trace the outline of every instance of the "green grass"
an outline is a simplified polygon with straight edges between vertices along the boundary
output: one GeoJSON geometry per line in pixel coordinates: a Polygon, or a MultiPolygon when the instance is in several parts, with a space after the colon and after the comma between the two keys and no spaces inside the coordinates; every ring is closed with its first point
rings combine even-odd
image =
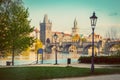
{"type": "Polygon", "coordinates": [[[87,76],[94,75],[109,74],[118,74],[116,73],[120,74],[120,68],[104,69],[106,68],[97,69],[96,68],[94,73],[91,73],[89,68],[85,68],[69,67],[11,67],[9,68],[0,68],[0,80],[39,80],[44,79],[59,78],[72,77],[76,77],[87,76]]]}

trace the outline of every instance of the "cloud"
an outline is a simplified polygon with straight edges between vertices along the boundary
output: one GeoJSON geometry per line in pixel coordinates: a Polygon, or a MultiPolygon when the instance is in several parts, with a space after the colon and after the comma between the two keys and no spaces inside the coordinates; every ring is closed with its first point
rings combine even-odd
{"type": "Polygon", "coordinates": [[[112,12],[114,13],[110,13],[109,16],[116,16],[120,15],[116,12],[112,12]]]}

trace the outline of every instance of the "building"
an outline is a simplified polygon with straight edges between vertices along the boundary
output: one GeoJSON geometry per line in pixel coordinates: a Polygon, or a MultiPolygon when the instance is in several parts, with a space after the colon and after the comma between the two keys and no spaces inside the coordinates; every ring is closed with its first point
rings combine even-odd
{"type": "Polygon", "coordinates": [[[74,25],[72,29],[72,34],[63,33],[65,34],[62,33],[64,32],[52,32],[52,23],[50,21],[49,19],[48,21],[48,17],[46,13],[44,16],[43,22],[41,23],[40,24],[40,39],[45,46],[47,43],[47,42],[54,43],[54,40],[53,35],[56,33],[58,36],[57,42],[64,42],[62,41],[67,42],[78,41],[80,36],[78,38],[79,32],[79,28],[78,27],[76,17],[74,21],[74,25]],[[76,37],[77,35],[77,39],[76,37]]]}
{"type": "MultiPolygon", "coordinates": [[[[102,36],[101,36],[98,34],[94,33],[94,42],[98,42],[98,41],[102,40],[102,36]]],[[[92,42],[92,34],[90,34],[87,38],[88,43],[89,42],[92,42]]]]}
{"type": "MultiPolygon", "coordinates": [[[[74,24],[74,25],[72,29],[72,34],[62,33],[64,32],[53,32],[52,36],[53,35],[56,33],[58,36],[57,42],[78,42],[80,40],[79,29],[78,27],[76,18],[75,17],[74,24]]],[[[54,40],[53,38],[53,42],[54,44],[54,40]]]]}
{"type": "MultiPolygon", "coordinates": [[[[72,33],[70,34],[62,32],[53,32],[52,29],[52,23],[48,20],[48,16],[46,15],[44,15],[44,18],[42,23],[40,23],[40,39],[44,45],[49,46],[48,41],[51,45],[52,42],[54,44],[55,43],[54,34],[56,33],[58,37],[56,41],[58,43],[59,43],[60,46],[62,43],[63,42],[67,42],[65,43],[70,42],[68,43],[72,42],[70,43],[75,42],[80,42],[80,39],[79,30],[76,18],[75,19],[73,23],[72,33]]],[[[76,46],[72,45],[70,46],[69,47],[69,51],[74,51],[72,52],[76,51],[76,46]]]]}
{"type": "Polygon", "coordinates": [[[74,25],[72,29],[72,36],[76,36],[74,35],[79,34],[79,28],[78,27],[76,18],[75,17],[74,24],[74,25]]]}
{"type": "MultiPolygon", "coordinates": [[[[94,42],[98,42],[102,40],[102,36],[101,36],[98,34],[94,33],[94,42]]],[[[95,45],[94,49],[94,53],[95,55],[99,55],[99,53],[101,50],[101,48],[97,48],[95,45]]],[[[90,34],[87,38],[87,42],[92,42],[92,34],[90,34]]],[[[88,55],[91,56],[92,54],[92,47],[93,46],[89,47],[88,51],[88,55]]]]}
{"type": "Polygon", "coordinates": [[[52,38],[52,23],[51,23],[49,19],[48,21],[48,17],[46,13],[44,16],[43,22],[41,23],[40,24],[40,39],[44,45],[45,44],[48,43],[46,41],[48,40],[51,44],[52,38]]]}
{"type": "MultiPolygon", "coordinates": [[[[60,32],[52,32],[52,36],[54,36],[55,33],[58,35],[57,42],[71,42],[71,34],[60,32]]],[[[55,42],[54,37],[52,37],[53,44],[55,42]]]]}
{"type": "Polygon", "coordinates": [[[71,35],[72,42],[79,42],[80,41],[79,28],[78,27],[76,18],[75,17],[74,24],[74,25],[72,29],[72,37],[71,35]]]}

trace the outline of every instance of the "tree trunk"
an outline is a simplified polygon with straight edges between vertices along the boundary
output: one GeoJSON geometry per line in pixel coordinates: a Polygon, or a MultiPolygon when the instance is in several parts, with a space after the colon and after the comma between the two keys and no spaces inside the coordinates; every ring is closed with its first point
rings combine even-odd
{"type": "Polygon", "coordinates": [[[12,52],[12,66],[14,66],[14,47],[13,45],[12,52]]]}

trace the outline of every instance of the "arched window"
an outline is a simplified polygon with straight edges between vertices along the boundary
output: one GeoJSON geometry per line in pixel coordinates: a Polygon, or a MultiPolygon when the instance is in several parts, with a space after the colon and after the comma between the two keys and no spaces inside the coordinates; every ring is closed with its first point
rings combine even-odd
{"type": "Polygon", "coordinates": [[[47,37],[46,43],[50,44],[48,43],[50,43],[50,39],[48,38],[47,37]]]}

